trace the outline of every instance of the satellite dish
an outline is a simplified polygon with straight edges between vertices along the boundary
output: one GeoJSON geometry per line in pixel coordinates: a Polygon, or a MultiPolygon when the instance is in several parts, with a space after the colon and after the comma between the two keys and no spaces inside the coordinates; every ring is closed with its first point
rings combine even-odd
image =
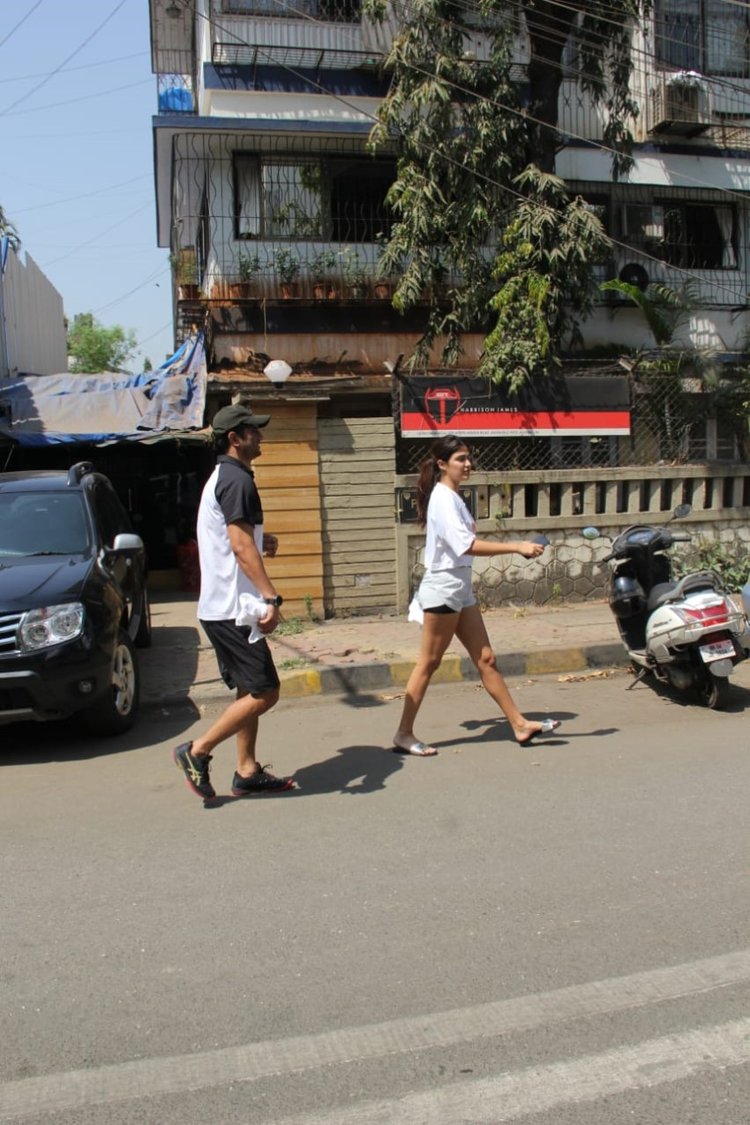
{"type": "Polygon", "coordinates": [[[643,292],[647,289],[649,282],[649,277],[645,268],[637,262],[631,262],[624,265],[619,273],[619,280],[636,287],[643,292]]]}

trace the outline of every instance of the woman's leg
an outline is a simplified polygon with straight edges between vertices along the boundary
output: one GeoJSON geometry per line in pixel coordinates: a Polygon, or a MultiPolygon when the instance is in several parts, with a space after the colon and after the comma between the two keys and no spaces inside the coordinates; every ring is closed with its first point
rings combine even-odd
{"type": "Polygon", "coordinates": [[[394,740],[398,744],[407,744],[417,741],[414,734],[414,722],[433,674],[440,664],[443,656],[455,632],[460,616],[459,612],[447,614],[425,612],[421,636],[420,652],[406,686],[405,697],[400,721],[394,740]]]}
{"type": "Polygon", "coordinates": [[[479,607],[475,604],[462,610],[456,629],[456,636],[466,649],[469,656],[477,668],[484,688],[502,710],[512,727],[516,740],[523,745],[534,734],[542,730],[542,723],[528,720],[520,712],[513,699],[502,675],[497,667],[496,660],[479,607]]]}

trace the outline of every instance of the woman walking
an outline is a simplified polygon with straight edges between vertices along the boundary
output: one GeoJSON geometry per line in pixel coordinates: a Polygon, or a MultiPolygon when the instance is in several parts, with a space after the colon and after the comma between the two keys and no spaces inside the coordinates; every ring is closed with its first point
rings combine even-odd
{"type": "Polygon", "coordinates": [[[424,614],[420,652],[407,684],[401,719],[393,741],[395,751],[420,756],[431,756],[437,753],[434,747],[419,740],[414,733],[415,720],[431,679],[454,635],[460,640],[478,671],[484,688],[505,714],[520,745],[527,745],[536,736],[549,734],[560,725],[558,720],[548,718],[538,722],[526,719],[517,707],[498,668],[481,613],[473,595],[471,579],[472,558],[517,553],[527,558],[539,557],[544,547],[532,541],[501,543],[476,539],[476,526],[458,491],[470,477],[472,465],[468,448],[461,438],[447,434],[433,443],[430,455],[422,464],[417,485],[417,511],[420,524],[426,526],[425,573],[412,606],[417,615],[424,614]]]}

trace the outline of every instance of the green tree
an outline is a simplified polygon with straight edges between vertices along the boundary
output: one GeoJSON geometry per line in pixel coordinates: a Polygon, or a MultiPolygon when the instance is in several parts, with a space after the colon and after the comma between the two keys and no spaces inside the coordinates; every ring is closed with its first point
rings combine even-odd
{"type": "Polygon", "coordinates": [[[20,249],[21,243],[20,237],[15,226],[7,217],[2,206],[0,206],[0,238],[7,237],[11,246],[16,252],[20,249]]]}
{"type": "MultiPolygon", "coordinates": [[[[452,0],[414,0],[384,63],[392,81],[371,137],[373,147],[397,145],[397,175],[388,198],[394,220],[379,268],[399,277],[393,305],[402,312],[427,295],[431,296],[428,324],[410,362],[423,365],[436,338],[445,337],[444,362],[454,363],[461,352],[461,336],[468,331],[489,330],[496,312],[496,330],[488,334],[482,368],[491,379],[516,385],[554,362],[575,333],[575,316],[587,313],[595,290],[591,268],[600,258],[605,236],[593,214],[550,179],[561,138],[556,127],[563,51],[574,33],[580,85],[606,109],[605,143],[613,149],[615,175],[628,166],[632,119],[638,110],[629,93],[631,21],[643,14],[649,0],[593,0],[565,5],[539,0],[509,5],[506,0],[483,0],[480,7],[488,40],[487,58],[479,61],[467,49],[465,7],[452,0]],[[529,97],[523,102],[513,62],[513,41],[519,30],[525,30],[531,55],[526,74],[529,97]],[[519,338],[517,351],[508,355],[501,345],[508,332],[519,338]],[[570,241],[575,229],[584,237],[578,250],[570,241]],[[550,263],[555,267],[547,285],[542,278],[550,263]],[[565,254],[555,249],[558,241],[568,244],[565,254]],[[454,279],[445,298],[445,278],[454,279]]],[[[385,19],[387,0],[365,0],[371,18],[385,19]]]]}
{"type": "Polygon", "coordinates": [[[125,370],[125,365],[132,356],[137,343],[135,333],[118,325],[107,328],[100,324],[91,313],[81,313],[74,316],[72,325],[68,326],[68,354],[73,358],[70,367],[71,372],[78,374],[88,373],[121,372],[125,370]]]}

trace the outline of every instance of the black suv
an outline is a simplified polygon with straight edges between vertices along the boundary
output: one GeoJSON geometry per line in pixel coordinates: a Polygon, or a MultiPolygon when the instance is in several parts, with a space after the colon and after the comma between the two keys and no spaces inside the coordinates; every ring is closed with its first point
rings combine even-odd
{"type": "Polygon", "coordinates": [[[134,646],[148,647],[151,637],[144,544],[132,531],[129,517],[108,479],[96,471],[90,462],[77,463],[67,472],[41,471],[0,474],[0,724],[30,719],[44,720],[79,714],[89,729],[98,734],[116,734],[129,729],[139,706],[139,672],[134,646]]]}

